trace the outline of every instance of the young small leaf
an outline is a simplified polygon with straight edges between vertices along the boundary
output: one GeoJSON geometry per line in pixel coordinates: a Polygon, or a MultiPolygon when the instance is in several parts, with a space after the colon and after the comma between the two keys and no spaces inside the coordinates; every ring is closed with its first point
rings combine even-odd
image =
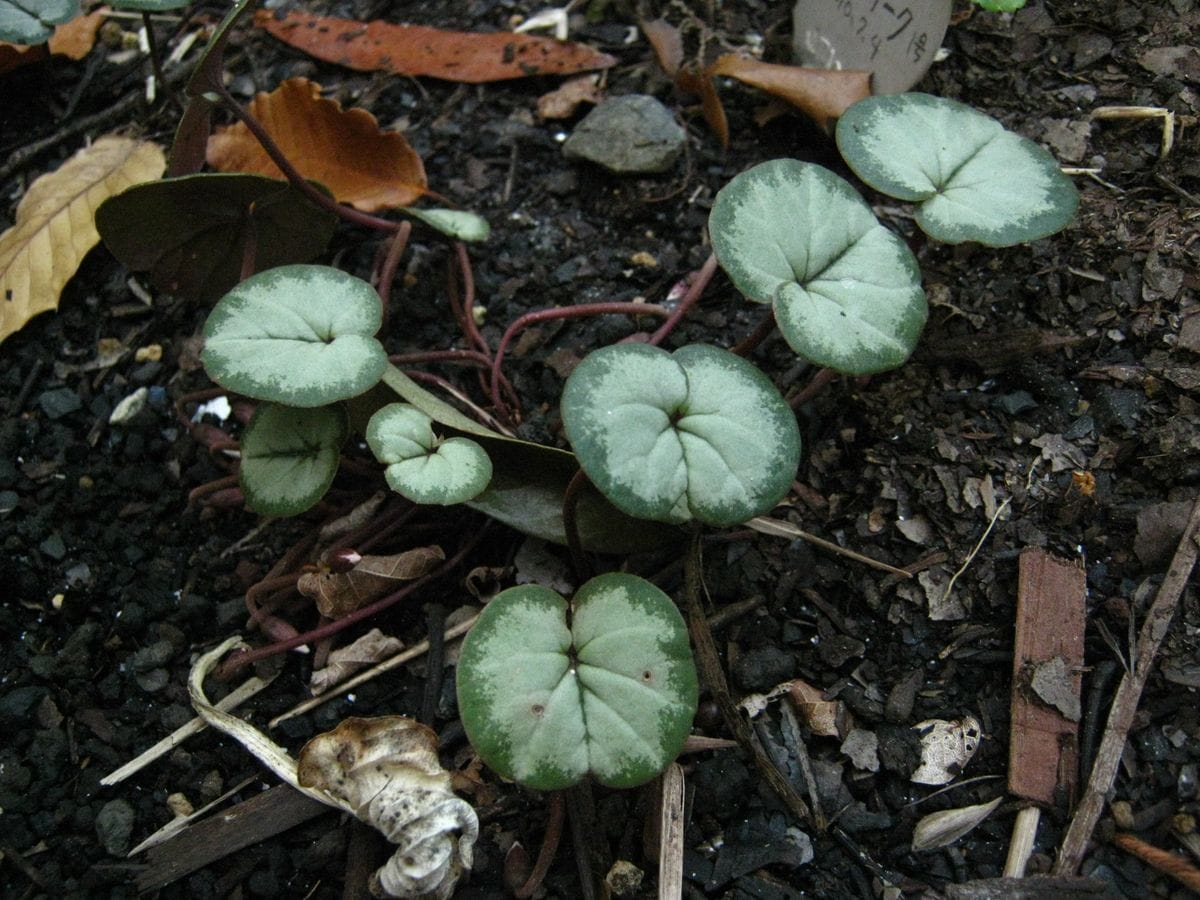
{"type": "Polygon", "coordinates": [[[917,223],[931,238],[948,243],[975,241],[991,247],[1008,246],[1052,235],[1069,224],[1077,209],[1079,195],[1052,155],[1030,140],[1005,129],[998,121],[959,102],[920,93],[871,97],[852,106],[839,121],[836,134],[838,147],[846,162],[865,183],[895,198],[918,202],[917,223]]]}
{"type": "Polygon", "coordinates": [[[799,435],[794,415],[768,378],[751,364],[729,352],[704,345],[689,345],[672,354],[644,344],[621,344],[602,348],[586,357],[567,380],[561,403],[563,424],[581,466],[595,485],[622,511],[641,518],[677,523],[693,519],[719,526],[740,523],[773,507],[792,483],[799,457],[799,435]]]}
{"type": "Polygon", "coordinates": [[[301,409],[269,403],[259,405],[241,440],[240,483],[248,505],[256,513],[269,516],[294,516],[306,511],[324,495],[337,471],[340,449],[347,436],[347,422],[344,410],[339,406],[326,406],[309,409],[301,409]]]}
{"type": "Polygon", "coordinates": [[[492,465],[487,453],[473,440],[456,436],[442,441],[433,434],[431,418],[410,404],[393,403],[379,409],[370,419],[366,431],[368,445],[378,460],[386,465],[385,477],[391,489],[417,503],[451,505],[471,500],[486,488],[492,476],[492,465]]]}
{"type": "Polygon", "coordinates": [[[250,397],[304,408],[322,406],[356,396],[378,383],[387,365],[386,353],[374,335],[381,325],[382,311],[378,295],[366,282],[328,266],[294,265],[272,269],[245,280],[222,298],[205,322],[202,361],[210,377],[224,388],[250,397]]]}
{"type": "Polygon", "coordinates": [[[649,582],[628,574],[605,574],[591,580],[576,593],[571,627],[566,624],[567,602],[555,592],[535,584],[512,588],[492,599],[464,641],[457,672],[458,704],[469,740],[486,763],[502,775],[537,789],[554,790],[572,785],[590,773],[606,786],[624,788],[644,783],[664,769],[677,754],[689,732],[697,701],[697,680],[684,621],[669,598],[649,582]]]}
{"type": "Polygon", "coordinates": [[[487,239],[490,234],[490,226],[486,219],[474,213],[440,208],[422,209],[407,207],[402,211],[445,235],[454,239],[470,242],[479,242],[487,239]]]}
{"type": "Polygon", "coordinates": [[[847,182],[820,166],[782,158],[764,163],[738,175],[717,194],[709,224],[715,255],[738,289],[752,301],[772,304],[780,330],[792,349],[809,361],[853,375],[870,374],[898,367],[913,351],[928,313],[916,260],[902,239],[878,223],[869,207],[847,182]]]}

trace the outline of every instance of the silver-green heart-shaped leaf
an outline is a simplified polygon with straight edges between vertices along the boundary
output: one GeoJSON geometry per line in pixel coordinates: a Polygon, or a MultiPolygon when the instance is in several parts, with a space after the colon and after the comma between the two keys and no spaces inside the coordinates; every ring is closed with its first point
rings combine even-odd
{"type": "Polygon", "coordinates": [[[791,348],[808,361],[849,374],[870,374],[897,367],[913,352],[928,313],[917,262],[902,239],[879,224],[870,208],[847,182],[818,165],[782,159],[763,163],[735,177],[717,195],[709,220],[714,253],[740,292],[757,303],[771,303],[781,332],[791,348]]]}
{"type": "Polygon", "coordinates": [[[697,700],[697,680],[684,621],[672,601],[654,585],[633,575],[613,573],[592,578],[575,594],[572,619],[567,625],[567,602],[555,592],[535,584],[508,589],[492,599],[464,641],[456,675],[459,708],[467,735],[483,760],[500,774],[536,789],[558,790],[576,783],[589,773],[606,786],[622,788],[640,785],[662,771],[677,755],[691,727],[697,700]]]}
{"type": "Polygon", "coordinates": [[[54,32],[52,26],[66,22],[78,15],[80,11],[78,0],[0,0],[0,41],[23,44],[40,44],[46,42],[54,32]]]}
{"type": "Polygon", "coordinates": [[[374,334],[381,326],[382,310],[378,295],[365,281],[327,266],[289,264],[254,275],[231,290],[217,304],[204,325],[205,344],[201,359],[211,379],[229,390],[254,398],[300,407],[318,407],[359,395],[378,383],[387,365],[386,353],[374,334]]]}
{"type": "Polygon", "coordinates": [[[890,196],[919,203],[916,215],[917,224],[934,239],[949,243],[973,241],[992,247],[1009,246],[1055,234],[1073,219],[1078,205],[1078,193],[1052,155],[1035,143],[1006,129],[996,120],[959,102],[918,92],[868,98],[851,106],[837,123],[836,140],[844,160],[865,183],[890,196]]]}
{"type": "Polygon", "coordinates": [[[486,219],[472,212],[439,208],[423,209],[404,207],[402,212],[419,220],[445,235],[454,239],[470,242],[486,241],[490,234],[490,226],[486,219]]]}
{"type": "Polygon", "coordinates": [[[433,433],[431,417],[410,404],[392,403],[381,408],[373,414],[367,425],[366,440],[375,457],[386,466],[385,477],[391,489],[417,503],[448,505],[462,503],[475,497],[487,487],[492,477],[492,464],[485,450],[475,441],[460,436],[441,440],[433,433]]]}
{"type": "Polygon", "coordinates": [[[242,435],[239,479],[249,508],[262,515],[283,517],[298,515],[316,504],[326,492],[337,471],[340,453],[348,431],[346,413],[340,405],[305,409],[262,402],[242,435]]]}
{"type": "Polygon", "coordinates": [[[696,519],[718,527],[742,522],[773,507],[787,491],[795,475],[800,445],[795,416],[769,379],[753,365],[727,351],[703,345],[690,345],[671,354],[650,345],[629,343],[606,347],[589,354],[567,379],[561,403],[563,426],[584,471],[600,491],[619,509],[636,517],[675,523],[696,519]]]}

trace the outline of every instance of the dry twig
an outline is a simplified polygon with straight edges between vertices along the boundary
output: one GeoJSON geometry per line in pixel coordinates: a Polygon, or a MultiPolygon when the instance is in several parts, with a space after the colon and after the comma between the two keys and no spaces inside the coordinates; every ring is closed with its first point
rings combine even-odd
{"type": "Polygon", "coordinates": [[[1141,694],[1162,641],[1165,637],[1188,579],[1196,563],[1198,554],[1197,536],[1200,531],[1200,499],[1192,507],[1184,533],[1140,632],[1132,669],[1124,675],[1114,697],[1109,717],[1090,779],[1061,844],[1054,870],[1055,875],[1073,875],[1081,862],[1088,842],[1105,803],[1105,798],[1114,783],[1127,736],[1132,725],[1141,694]]]}

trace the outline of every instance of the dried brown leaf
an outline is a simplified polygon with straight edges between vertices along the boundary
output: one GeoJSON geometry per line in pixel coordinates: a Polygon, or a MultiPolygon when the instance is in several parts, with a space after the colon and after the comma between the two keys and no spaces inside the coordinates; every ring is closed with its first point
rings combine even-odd
{"type": "Polygon", "coordinates": [[[841,716],[841,702],[824,699],[824,692],[799,678],[787,683],[789,694],[802,718],[814,734],[821,736],[836,737],[840,736],[839,723],[841,716]]]}
{"type": "Polygon", "coordinates": [[[105,200],[131,186],[160,177],[166,166],[163,151],[155,144],[117,136],[105,136],[86,147],[53,172],[34,180],[16,210],[16,224],[0,236],[0,342],[12,334],[38,313],[56,308],[61,292],[89,250],[100,240],[94,221],[95,210],[105,200]]]}
{"type": "Polygon", "coordinates": [[[397,638],[384,635],[378,628],[374,628],[349,645],[331,652],[324,667],[313,672],[310,678],[310,689],[313,695],[320,695],[360,670],[395,655],[403,650],[404,644],[397,638]]]}
{"type": "Polygon", "coordinates": [[[280,40],[316,58],[361,71],[382,71],[411,76],[430,76],[458,82],[480,83],[539,75],[566,75],[613,66],[617,60],[584,45],[544,37],[510,33],[471,33],[447,31],[427,27],[326,18],[296,11],[281,16],[262,10],[256,14],[255,23],[280,40]]]}
{"type": "MultiPolygon", "coordinates": [[[[363,109],[343,110],[338,103],[320,97],[320,86],[301,77],[285,81],[270,93],[258,93],[249,108],[304,177],[321,183],[340,201],[369,212],[410,205],[425,193],[427,183],[422,161],[401,133],[381,130],[375,117],[363,109]]],[[[219,130],[209,138],[206,161],[218,171],[256,174],[279,179],[284,176],[246,126],[240,122],[219,130]]]]}
{"type": "Polygon", "coordinates": [[[395,590],[404,582],[419,578],[434,570],[446,557],[439,546],[417,548],[390,556],[364,556],[351,571],[343,573],[326,572],[305,574],[300,577],[297,587],[302,594],[313,599],[322,614],[331,619],[342,618],[395,590]]]}
{"type": "Polygon", "coordinates": [[[870,95],[870,72],[855,70],[832,70],[768,63],[734,54],[727,54],[718,58],[706,71],[705,75],[732,77],[746,84],[760,89],[787,102],[828,130],[833,120],[839,117],[852,104],[870,95]]]}

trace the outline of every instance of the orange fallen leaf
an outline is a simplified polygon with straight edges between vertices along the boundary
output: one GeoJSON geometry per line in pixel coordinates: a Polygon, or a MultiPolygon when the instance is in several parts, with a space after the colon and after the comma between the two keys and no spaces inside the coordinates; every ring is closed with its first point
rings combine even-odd
{"type": "Polygon", "coordinates": [[[566,75],[615,65],[615,58],[580,44],[518,33],[471,33],[446,31],[423,26],[400,25],[377,21],[368,22],[320,17],[294,10],[281,18],[268,11],[258,11],[254,22],[278,39],[318,59],[362,71],[383,71],[412,76],[429,76],[457,82],[480,83],[538,75],[566,75]]]}
{"type": "Polygon", "coordinates": [[[57,27],[47,43],[33,46],[0,42],[0,74],[43,59],[50,55],[62,55],[74,60],[81,60],[90,52],[95,42],[97,33],[108,7],[103,7],[83,16],[78,17],[57,27]]]}
{"type": "Polygon", "coordinates": [[[833,70],[768,63],[755,59],[727,53],[717,59],[707,70],[707,75],[731,77],[786,101],[828,130],[831,122],[842,115],[849,106],[870,95],[870,72],[859,70],[833,70]]]}
{"type": "MultiPolygon", "coordinates": [[[[286,156],[305,178],[321,183],[340,201],[369,213],[411,204],[426,192],[426,177],[421,159],[399,132],[382,131],[373,115],[362,109],[343,110],[337,102],[319,97],[320,86],[301,77],[285,81],[271,93],[259,93],[248,108],[280,146],[286,156]]],[[[278,178],[284,176],[243,123],[219,129],[209,138],[206,161],[218,171],[255,174],[278,178]]]]}
{"type": "Polygon", "coordinates": [[[95,44],[97,33],[108,11],[108,7],[101,7],[86,15],[78,17],[57,27],[48,42],[50,53],[57,55],[62,55],[74,60],[80,60],[87,56],[95,44]]]}
{"type": "Polygon", "coordinates": [[[79,152],[53,172],[35,179],[17,207],[15,225],[0,235],[0,342],[16,331],[35,315],[57,307],[61,291],[89,250],[100,240],[93,218],[101,202],[135,184],[159,178],[165,168],[164,152],[155,144],[117,136],[105,136],[79,152]]]}

